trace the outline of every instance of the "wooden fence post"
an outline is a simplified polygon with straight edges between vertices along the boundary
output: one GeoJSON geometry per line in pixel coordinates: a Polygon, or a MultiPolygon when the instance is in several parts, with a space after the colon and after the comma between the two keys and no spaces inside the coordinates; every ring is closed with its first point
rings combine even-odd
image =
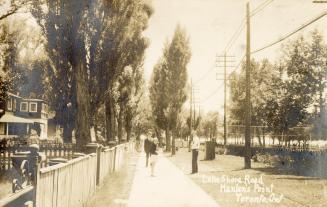
{"type": "Polygon", "coordinates": [[[117,146],[115,146],[114,149],[114,160],[113,167],[113,171],[115,171],[116,167],[116,156],[117,150],[117,146]]]}
{"type": "Polygon", "coordinates": [[[38,157],[34,158],[37,160],[35,160],[35,164],[34,168],[35,166],[34,172],[33,183],[32,183],[34,187],[34,195],[33,193],[34,206],[37,206],[37,198],[38,198],[37,194],[39,193],[38,188],[39,188],[38,185],[39,182],[38,181],[40,178],[40,169],[41,167],[39,163],[39,159],[38,157]]]}
{"type": "Polygon", "coordinates": [[[96,185],[99,185],[100,183],[100,171],[101,165],[100,167],[101,163],[101,157],[102,147],[100,146],[98,146],[96,150],[97,158],[97,167],[96,171],[97,169],[96,174],[96,185]]]}

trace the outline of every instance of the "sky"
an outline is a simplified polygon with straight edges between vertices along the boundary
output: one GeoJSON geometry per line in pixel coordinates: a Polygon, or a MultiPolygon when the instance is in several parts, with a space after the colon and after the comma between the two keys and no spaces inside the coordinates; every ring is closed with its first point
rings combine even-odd
{"type": "MultiPolygon", "coordinates": [[[[176,25],[179,24],[185,28],[190,38],[190,44],[192,51],[192,57],[188,67],[189,81],[192,80],[196,89],[196,100],[203,111],[218,111],[222,113],[223,109],[223,102],[224,94],[222,77],[223,68],[216,67],[216,56],[222,55],[225,48],[228,42],[240,25],[245,16],[247,1],[243,0],[151,0],[155,11],[149,22],[149,26],[144,34],[149,38],[151,43],[146,52],[145,67],[145,77],[148,82],[152,73],[153,67],[161,56],[164,43],[167,39],[171,41],[176,25]]],[[[327,9],[327,4],[315,4],[310,0],[274,0],[268,6],[251,18],[251,51],[264,46],[291,32],[318,15],[327,9]]],[[[236,66],[245,54],[245,28],[227,55],[235,56],[233,65],[236,66]]],[[[284,43],[297,37],[302,34],[307,35],[315,28],[321,31],[327,42],[327,16],[324,17],[282,43],[284,43]]],[[[267,58],[273,61],[282,55],[280,51],[281,44],[278,44],[251,57],[258,60],[267,58]]],[[[266,0],[250,0],[250,12],[266,0]]],[[[230,67],[229,72],[235,70],[230,67]]]]}

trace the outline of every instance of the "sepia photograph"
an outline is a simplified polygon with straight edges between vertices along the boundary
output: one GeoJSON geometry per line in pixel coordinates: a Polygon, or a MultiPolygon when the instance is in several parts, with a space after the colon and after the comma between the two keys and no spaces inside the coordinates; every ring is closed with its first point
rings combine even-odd
{"type": "Polygon", "coordinates": [[[0,0],[0,207],[323,207],[327,206],[327,0],[0,0]]]}

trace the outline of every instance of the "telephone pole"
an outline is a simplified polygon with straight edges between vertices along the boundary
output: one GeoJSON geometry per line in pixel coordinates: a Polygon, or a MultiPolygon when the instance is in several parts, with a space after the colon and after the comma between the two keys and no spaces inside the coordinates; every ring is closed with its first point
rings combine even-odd
{"type": "Polygon", "coordinates": [[[250,129],[251,123],[251,103],[250,78],[250,68],[251,70],[250,55],[251,51],[250,50],[250,22],[249,1],[246,5],[246,23],[247,27],[246,40],[246,97],[245,124],[245,155],[244,159],[245,169],[247,169],[251,168],[251,133],[250,129]]]}
{"type": "Polygon", "coordinates": [[[190,99],[190,134],[191,136],[192,128],[192,124],[193,126],[192,121],[192,110],[193,96],[193,87],[192,78],[191,80],[191,84],[190,99]]]}
{"type": "Polygon", "coordinates": [[[224,72],[223,74],[224,78],[222,79],[216,79],[219,80],[224,80],[224,146],[226,146],[227,142],[227,80],[229,80],[227,77],[227,68],[235,67],[229,64],[234,63],[234,60],[230,58],[234,58],[234,56],[228,56],[225,50],[224,55],[220,56],[217,56],[217,58],[224,58],[222,59],[224,60],[220,60],[218,59],[217,62],[218,64],[223,62],[223,66],[218,65],[217,67],[222,67],[224,68],[224,72]]]}
{"type": "Polygon", "coordinates": [[[193,85],[192,80],[191,78],[191,83],[190,98],[190,117],[189,121],[190,119],[189,131],[190,129],[189,133],[188,148],[188,152],[192,151],[191,150],[192,133],[192,104],[193,100],[191,99],[193,99],[192,94],[193,96],[193,85]]]}
{"type": "Polygon", "coordinates": [[[189,145],[189,151],[190,153],[191,149],[190,145],[192,140],[192,135],[191,137],[192,131],[193,130],[195,130],[195,107],[196,102],[195,97],[195,93],[199,91],[198,90],[193,84],[193,82],[191,78],[191,82],[190,99],[190,123],[189,128],[190,132],[189,145]],[[192,117],[193,115],[194,117],[192,117]]]}

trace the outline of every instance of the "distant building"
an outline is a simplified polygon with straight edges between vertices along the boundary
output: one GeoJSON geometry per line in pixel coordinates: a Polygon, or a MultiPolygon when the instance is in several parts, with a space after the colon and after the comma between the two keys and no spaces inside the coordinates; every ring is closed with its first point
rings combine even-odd
{"type": "Polygon", "coordinates": [[[37,134],[40,139],[46,139],[48,135],[48,106],[44,100],[38,99],[28,98],[24,98],[18,95],[12,93],[8,93],[8,99],[5,103],[0,104],[2,117],[0,119],[0,137],[25,137],[30,135],[32,130],[36,131],[37,134]]]}

